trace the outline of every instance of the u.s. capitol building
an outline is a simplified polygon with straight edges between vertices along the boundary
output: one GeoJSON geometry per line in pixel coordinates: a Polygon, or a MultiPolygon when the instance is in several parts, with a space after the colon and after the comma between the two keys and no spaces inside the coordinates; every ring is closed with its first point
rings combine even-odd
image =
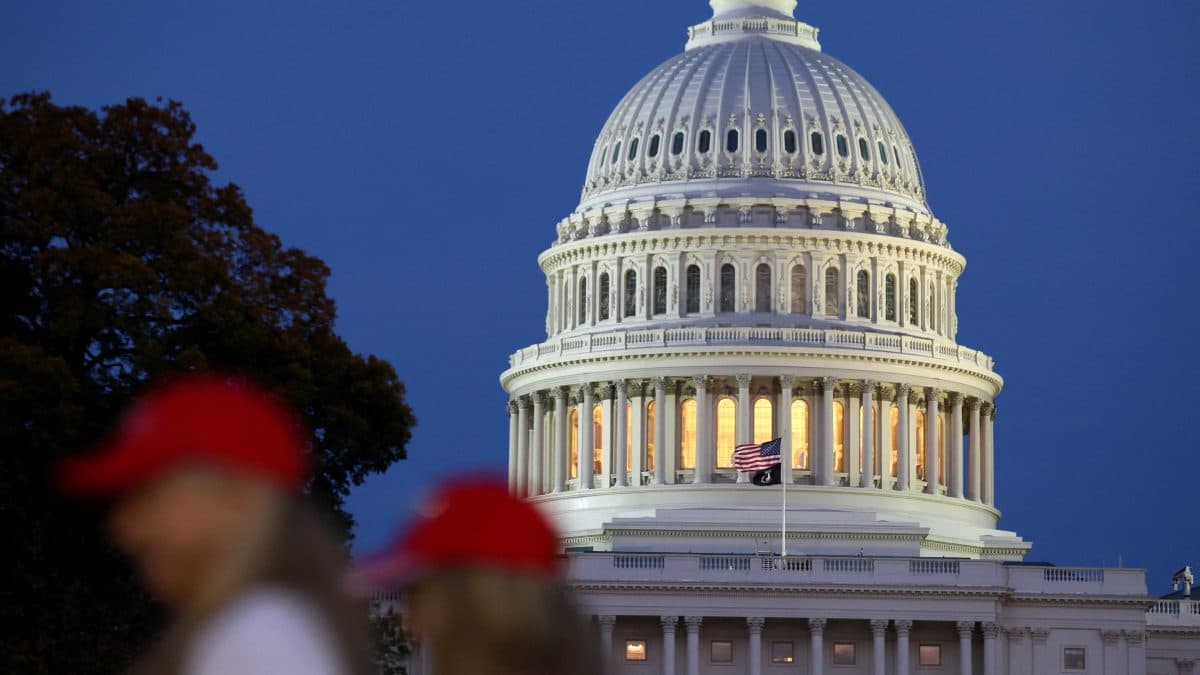
{"type": "Polygon", "coordinates": [[[996,400],[1003,384],[988,355],[957,342],[957,285],[966,261],[949,243],[947,226],[931,212],[914,147],[889,103],[859,74],[821,51],[817,29],[793,18],[795,0],[711,0],[714,17],[689,29],[686,50],[651,71],[621,100],[596,140],[578,209],[558,223],[555,241],[538,259],[547,281],[546,341],[517,351],[501,380],[510,397],[510,486],[544,507],[562,529],[571,582],[597,625],[612,672],[696,675],[700,673],[980,673],[1183,674],[1200,658],[1200,603],[1181,591],[1179,599],[1151,600],[1143,570],[1057,567],[1023,562],[1032,544],[999,526],[994,475],[996,400]],[[734,446],[782,438],[782,486],[758,487],[731,467],[734,446]]]}

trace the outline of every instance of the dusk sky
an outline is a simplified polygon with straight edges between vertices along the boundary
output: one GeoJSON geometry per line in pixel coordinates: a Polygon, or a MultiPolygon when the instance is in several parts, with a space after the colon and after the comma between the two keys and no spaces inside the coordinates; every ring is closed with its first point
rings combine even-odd
{"type": "MultiPolygon", "coordinates": [[[[380,355],[396,365],[420,422],[405,460],[357,490],[349,503],[359,523],[357,550],[376,548],[407,517],[415,500],[441,476],[482,468],[502,471],[507,461],[508,423],[498,378],[511,352],[544,339],[545,283],[535,259],[554,239],[554,224],[576,206],[594,138],[623,94],[656,65],[682,51],[686,27],[711,16],[705,0],[508,1],[245,0],[213,2],[47,0],[4,3],[0,16],[0,96],[48,89],[59,103],[99,106],[135,96],[181,100],[198,123],[198,139],[220,162],[219,179],[242,186],[260,225],[330,264],[341,332],[356,351],[380,355]]],[[[861,73],[884,94],[907,127],[921,161],[932,207],[969,263],[959,288],[960,343],[992,354],[1005,382],[996,423],[997,498],[1002,525],[1034,543],[1030,561],[1147,567],[1151,593],[1167,592],[1171,570],[1199,562],[1197,476],[1200,471],[1200,387],[1197,358],[1200,161],[1200,4],[1193,0],[859,0],[801,0],[796,16],[821,28],[824,49],[861,73]]]]}

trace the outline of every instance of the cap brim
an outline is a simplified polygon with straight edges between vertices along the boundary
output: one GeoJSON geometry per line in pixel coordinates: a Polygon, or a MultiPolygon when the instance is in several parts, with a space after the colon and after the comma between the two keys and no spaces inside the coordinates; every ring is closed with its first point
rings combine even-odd
{"type": "Polygon", "coordinates": [[[112,497],[128,491],[145,482],[158,468],[152,457],[134,448],[114,445],[100,447],[85,455],[63,461],[57,468],[55,479],[58,489],[65,494],[80,497],[112,497]]]}

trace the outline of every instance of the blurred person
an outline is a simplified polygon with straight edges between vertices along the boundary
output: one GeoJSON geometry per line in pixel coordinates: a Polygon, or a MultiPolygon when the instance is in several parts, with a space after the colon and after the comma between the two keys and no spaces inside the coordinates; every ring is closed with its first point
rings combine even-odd
{"type": "Polygon", "coordinates": [[[355,583],[361,588],[402,591],[408,606],[408,624],[430,651],[432,666],[437,675],[599,675],[601,661],[597,642],[571,600],[561,575],[557,533],[533,506],[511,495],[503,482],[482,478],[451,482],[423,507],[409,530],[381,552],[368,558],[355,572],[355,583]]]}
{"type": "Polygon", "coordinates": [[[370,671],[366,608],[344,592],[345,556],[336,538],[301,498],[309,464],[300,423],[268,394],[236,378],[191,374],[137,399],[124,414],[112,439],[93,454],[66,462],[59,477],[64,491],[79,496],[111,499],[108,530],[117,548],[129,557],[142,583],[173,614],[173,623],[131,671],[138,674],[226,675],[287,673],[298,675],[364,675],[370,671]]]}

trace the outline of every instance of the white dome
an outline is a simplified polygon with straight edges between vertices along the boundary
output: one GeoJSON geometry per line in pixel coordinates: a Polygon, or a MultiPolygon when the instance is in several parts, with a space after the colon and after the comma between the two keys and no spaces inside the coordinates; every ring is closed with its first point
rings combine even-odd
{"type": "Polygon", "coordinates": [[[688,49],[649,72],[617,105],[595,143],[579,210],[665,198],[722,197],[819,198],[894,206],[929,215],[917,159],[905,129],[885,99],[866,80],[843,63],[821,52],[816,29],[791,18],[789,0],[760,1],[714,0],[715,17],[689,29],[688,49]]]}

